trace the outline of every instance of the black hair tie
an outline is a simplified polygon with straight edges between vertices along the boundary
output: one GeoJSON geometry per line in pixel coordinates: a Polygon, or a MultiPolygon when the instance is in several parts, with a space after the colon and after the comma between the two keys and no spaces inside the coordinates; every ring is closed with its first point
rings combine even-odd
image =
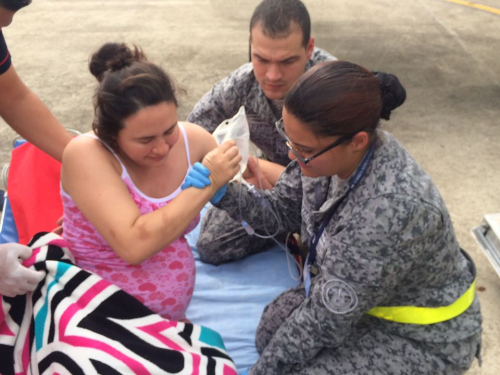
{"type": "Polygon", "coordinates": [[[406,99],[406,90],[401,84],[399,80],[395,75],[383,72],[374,71],[373,73],[378,80],[380,84],[381,90],[381,94],[383,105],[380,117],[385,120],[389,120],[392,111],[403,104],[406,99]]]}

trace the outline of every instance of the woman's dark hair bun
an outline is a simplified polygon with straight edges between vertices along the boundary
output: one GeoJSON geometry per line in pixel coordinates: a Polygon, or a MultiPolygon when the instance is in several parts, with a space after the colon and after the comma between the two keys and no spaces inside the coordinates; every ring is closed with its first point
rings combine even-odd
{"type": "Polygon", "coordinates": [[[381,88],[381,95],[383,104],[381,113],[380,118],[387,120],[389,120],[392,111],[403,104],[406,99],[406,90],[402,85],[399,80],[395,75],[383,72],[373,72],[380,84],[381,88]]]}
{"type": "Polygon", "coordinates": [[[136,61],[143,61],[148,60],[141,50],[134,46],[133,49],[129,48],[125,43],[106,43],[96,52],[91,57],[89,67],[91,74],[95,76],[99,82],[103,80],[104,74],[108,71],[116,71],[129,66],[136,61]]]}

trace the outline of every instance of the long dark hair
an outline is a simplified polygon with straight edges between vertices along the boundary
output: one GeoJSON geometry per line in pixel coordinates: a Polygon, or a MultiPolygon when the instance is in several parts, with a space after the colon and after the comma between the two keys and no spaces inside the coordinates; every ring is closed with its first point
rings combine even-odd
{"type": "Polygon", "coordinates": [[[89,67],[90,72],[96,77],[100,84],[94,96],[95,119],[92,126],[96,135],[116,151],[118,151],[117,139],[118,133],[124,126],[123,121],[143,108],[165,102],[173,102],[177,107],[177,100],[175,94],[175,88],[172,80],[160,67],[147,61],[145,54],[137,47],[130,48],[122,43],[107,43],[91,56],[89,67]]]}
{"type": "Polygon", "coordinates": [[[406,91],[395,75],[379,72],[373,73],[362,67],[352,63],[343,61],[330,61],[315,66],[302,75],[286,95],[284,105],[289,113],[310,128],[312,132],[320,136],[341,136],[354,134],[361,131],[365,131],[372,135],[379,124],[381,118],[388,120],[392,110],[400,106],[406,100],[406,91]]]}

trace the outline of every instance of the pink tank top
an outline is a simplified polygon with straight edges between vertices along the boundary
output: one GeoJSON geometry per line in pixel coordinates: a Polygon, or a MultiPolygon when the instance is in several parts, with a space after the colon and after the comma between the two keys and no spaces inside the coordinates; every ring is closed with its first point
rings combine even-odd
{"type": "MultiPolygon", "coordinates": [[[[69,244],[78,266],[95,273],[118,286],[139,300],[156,313],[168,319],[177,320],[185,319],[185,313],[193,293],[195,278],[195,265],[192,252],[184,236],[197,226],[199,219],[199,214],[182,235],[165,249],[138,265],[131,265],[120,258],[106,242],[100,234],[77,207],[71,197],[61,189],[63,208],[63,237],[69,244]]],[[[136,187],[118,156],[113,152],[120,163],[122,170],[121,177],[128,189],[132,198],[139,208],[142,214],[149,213],[166,205],[181,192],[180,186],[169,196],[162,198],[152,198],[147,196],[136,187]]],[[[192,167],[189,158],[189,146],[185,130],[179,122],[180,127],[184,139],[189,166],[186,175],[192,167]]]]}

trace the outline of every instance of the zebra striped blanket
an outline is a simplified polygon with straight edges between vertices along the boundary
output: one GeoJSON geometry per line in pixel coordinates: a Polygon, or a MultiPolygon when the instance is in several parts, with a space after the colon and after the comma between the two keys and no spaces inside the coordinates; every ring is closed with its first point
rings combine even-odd
{"type": "Polygon", "coordinates": [[[36,235],[31,242],[33,256],[23,264],[47,271],[47,276],[35,292],[13,298],[2,297],[0,312],[0,375],[40,374],[70,374],[75,375],[104,374],[108,375],[127,374],[151,374],[236,375],[235,367],[225,350],[222,340],[218,333],[199,325],[166,320],[151,311],[130,295],[96,275],[74,266],[73,258],[62,239],[53,233],[36,235]]]}

